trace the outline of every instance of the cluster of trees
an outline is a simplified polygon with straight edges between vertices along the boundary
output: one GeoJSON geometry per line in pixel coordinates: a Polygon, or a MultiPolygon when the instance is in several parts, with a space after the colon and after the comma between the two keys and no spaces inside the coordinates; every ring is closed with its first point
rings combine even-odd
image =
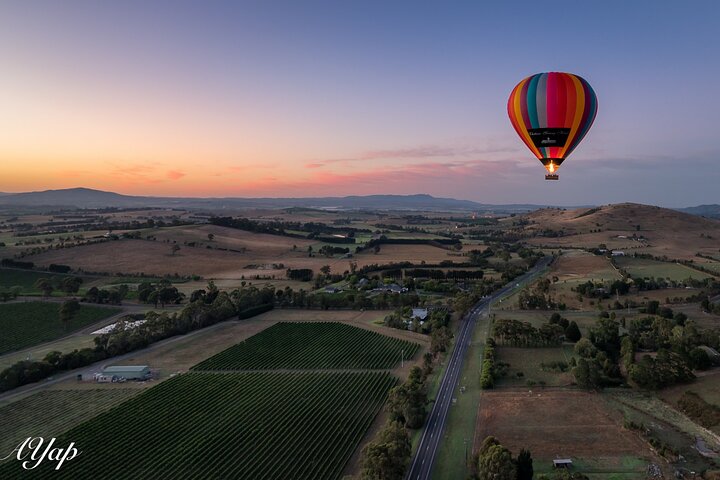
{"type": "Polygon", "coordinates": [[[426,407],[428,402],[426,382],[427,376],[420,367],[415,366],[411,370],[407,380],[402,384],[390,390],[387,403],[387,407],[391,420],[399,422],[410,429],[417,429],[423,426],[427,414],[426,407]]]}
{"type": "Polygon", "coordinates": [[[522,449],[517,457],[513,457],[512,452],[501,444],[496,437],[490,436],[484,439],[478,451],[474,456],[471,468],[472,474],[472,478],[476,480],[532,480],[534,474],[533,461],[530,451],[522,449]]]}
{"type": "Polygon", "coordinates": [[[314,273],[312,269],[305,268],[299,269],[295,269],[289,268],[286,272],[287,278],[291,280],[302,281],[312,281],[314,273]]]}
{"type": "Polygon", "coordinates": [[[496,376],[495,365],[496,358],[495,341],[491,338],[489,338],[486,343],[483,355],[483,357],[480,380],[480,385],[482,389],[488,389],[493,388],[496,376]]]}
{"type": "Polygon", "coordinates": [[[209,219],[209,223],[220,226],[254,232],[303,238],[314,238],[321,234],[342,234],[353,240],[346,243],[354,243],[353,235],[357,233],[371,233],[370,229],[361,229],[349,227],[333,227],[324,223],[310,222],[304,223],[298,222],[276,221],[266,221],[260,222],[245,218],[219,217],[213,217],[209,219]],[[307,232],[311,235],[300,235],[287,232],[290,230],[307,232]]]}
{"type": "Polygon", "coordinates": [[[126,283],[106,289],[100,289],[94,286],[87,290],[82,300],[89,303],[120,305],[130,291],[126,283]]]}
{"type": "Polygon", "coordinates": [[[709,297],[704,296],[701,301],[701,308],[704,312],[711,313],[716,315],[720,315],[720,303],[714,303],[710,301],[709,297]]]}
{"type": "Polygon", "coordinates": [[[452,280],[458,281],[467,280],[478,280],[483,278],[485,272],[481,269],[473,270],[450,270],[446,271],[439,269],[421,268],[405,269],[405,276],[417,279],[452,280]]]}
{"type": "Polygon", "coordinates": [[[565,310],[565,304],[554,302],[550,296],[548,287],[549,281],[545,279],[538,282],[533,290],[523,289],[518,296],[518,305],[520,309],[529,310],[547,310],[556,309],[565,310]]]}
{"type": "MultiPolygon", "coordinates": [[[[272,308],[273,290],[269,288],[258,289],[252,286],[228,292],[220,292],[216,295],[206,293],[213,290],[210,285],[204,295],[198,294],[195,300],[187,305],[179,312],[167,313],[148,312],[144,317],[145,323],[129,327],[127,322],[140,319],[136,317],[127,317],[127,321],[121,319],[110,333],[99,335],[94,339],[95,346],[73,351],[65,354],[55,351],[50,353],[41,361],[24,360],[16,363],[0,372],[0,391],[6,391],[28,383],[35,382],[61,371],[78,368],[115,356],[143,348],[153,343],[166,338],[187,333],[236,316],[243,318],[272,308]]],[[[78,309],[77,301],[71,300],[61,306],[61,319],[66,318],[68,322],[78,309]]]]}
{"type": "Polygon", "coordinates": [[[369,443],[363,448],[361,463],[362,467],[361,478],[365,480],[403,480],[411,457],[411,444],[408,429],[416,429],[422,427],[426,417],[427,393],[426,377],[432,369],[432,355],[426,353],[424,360],[425,368],[413,367],[406,382],[390,390],[386,408],[389,413],[389,418],[385,426],[373,441],[369,443]]]}
{"type": "Polygon", "coordinates": [[[346,247],[337,247],[329,245],[323,245],[318,251],[318,253],[327,257],[331,257],[337,254],[346,254],[350,253],[350,249],[346,247]]]}
{"type": "Polygon", "coordinates": [[[618,363],[620,355],[620,344],[619,323],[614,319],[602,315],[595,326],[591,328],[587,338],[581,338],[575,345],[575,352],[578,357],[573,373],[578,387],[586,389],[597,389],[607,386],[620,384],[622,379],[618,363]]]}
{"type": "Polygon", "coordinates": [[[41,292],[43,296],[48,297],[57,289],[69,295],[77,293],[83,282],[82,277],[68,276],[61,277],[53,277],[49,278],[43,277],[37,279],[34,284],[34,287],[41,292]]]}
{"type": "Polygon", "coordinates": [[[537,347],[558,346],[562,344],[563,340],[568,340],[574,342],[578,341],[582,335],[576,322],[570,322],[555,312],[546,323],[542,324],[539,328],[535,328],[530,322],[523,322],[512,319],[500,319],[495,322],[493,328],[493,334],[495,338],[499,339],[502,343],[517,347],[537,347]]]}
{"type": "Polygon", "coordinates": [[[629,372],[629,378],[638,385],[644,388],[653,389],[659,389],[679,383],[687,382],[695,378],[687,362],[679,355],[668,350],[662,349],[658,351],[656,356],[648,355],[643,356],[640,361],[631,366],[629,372]]]}
{"type": "Polygon", "coordinates": [[[8,258],[3,258],[0,262],[0,266],[9,268],[30,269],[34,269],[34,263],[29,261],[21,261],[15,260],[8,258]]]}
{"type": "Polygon", "coordinates": [[[153,303],[156,309],[159,303],[163,308],[168,304],[180,304],[186,296],[173,286],[169,280],[163,279],[156,283],[148,282],[143,282],[138,285],[138,300],[143,303],[153,303]]]}
{"type": "Polygon", "coordinates": [[[388,422],[373,441],[369,443],[363,448],[361,464],[362,465],[361,476],[362,480],[403,480],[411,457],[411,446],[410,437],[406,428],[400,421],[388,422]]]}

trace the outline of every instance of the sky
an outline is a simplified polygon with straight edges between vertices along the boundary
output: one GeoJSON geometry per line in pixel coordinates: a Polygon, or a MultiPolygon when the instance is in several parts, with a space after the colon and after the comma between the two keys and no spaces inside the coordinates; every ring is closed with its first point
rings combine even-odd
{"type": "Polygon", "coordinates": [[[718,34],[720,1],[491,2],[429,1],[183,1],[65,2],[10,0],[0,4],[0,192],[86,187],[140,195],[175,196],[295,197],[422,193],[489,203],[526,203],[568,205],[602,204],[629,201],[673,207],[720,202],[720,114],[718,34]],[[600,104],[594,126],[561,168],[559,182],[544,181],[545,169],[518,138],[507,117],[506,103],[511,90],[522,78],[545,70],[578,73],[592,84],[600,104]]]}

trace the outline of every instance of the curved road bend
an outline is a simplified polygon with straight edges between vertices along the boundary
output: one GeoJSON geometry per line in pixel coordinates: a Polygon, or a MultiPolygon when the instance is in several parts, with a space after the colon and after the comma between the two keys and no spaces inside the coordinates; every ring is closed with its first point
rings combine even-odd
{"type": "Polygon", "coordinates": [[[553,257],[542,257],[532,269],[474,305],[462,319],[455,346],[449,360],[431,411],[426,420],[425,426],[406,478],[410,480],[430,480],[433,466],[438,448],[442,438],[448,413],[452,402],[453,395],[458,383],[462,368],[465,355],[470,344],[477,318],[487,309],[490,303],[511,292],[524,282],[544,269],[551,263],[553,257]]]}

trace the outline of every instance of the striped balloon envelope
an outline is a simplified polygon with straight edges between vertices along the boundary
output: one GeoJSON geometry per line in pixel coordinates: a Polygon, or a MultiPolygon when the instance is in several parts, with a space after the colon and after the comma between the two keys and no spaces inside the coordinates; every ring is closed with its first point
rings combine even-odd
{"type": "Polygon", "coordinates": [[[508,101],[508,113],[513,126],[522,140],[543,164],[548,172],[545,179],[558,180],[557,169],[583,139],[593,124],[597,111],[597,98],[589,83],[578,75],[560,72],[538,73],[524,79],[513,89],[508,101]]]}

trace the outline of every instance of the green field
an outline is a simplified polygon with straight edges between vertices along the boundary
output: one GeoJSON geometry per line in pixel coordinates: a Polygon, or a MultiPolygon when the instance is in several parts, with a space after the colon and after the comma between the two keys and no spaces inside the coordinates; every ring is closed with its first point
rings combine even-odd
{"type": "Polygon", "coordinates": [[[575,380],[570,371],[569,363],[573,353],[573,347],[569,345],[560,347],[536,348],[520,348],[497,346],[497,361],[511,364],[507,370],[507,374],[497,380],[497,386],[512,386],[516,387],[533,386],[561,386],[570,384],[575,380]],[[547,368],[543,368],[542,363],[548,363],[562,361],[568,364],[568,368],[566,372],[555,371],[547,368]]]}
{"type": "Polygon", "coordinates": [[[691,277],[699,280],[711,277],[709,274],[695,270],[686,266],[674,263],[666,262],[661,262],[649,259],[635,258],[629,257],[616,257],[615,259],[618,267],[626,270],[631,276],[643,278],[649,277],[660,278],[666,278],[676,281],[681,281],[691,277]]]}
{"type": "Polygon", "coordinates": [[[389,369],[400,363],[403,354],[406,360],[412,358],[419,348],[418,344],[386,336],[366,330],[344,324],[331,322],[291,323],[281,322],[244,341],[225,350],[193,367],[192,370],[213,370],[217,371],[273,369],[331,369],[335,370],[352,369],[389,369]]]}
{"type": "Polygon", "coordinates": [[[26,438],[40,435],[46,437],[55,437],[60,435],[71,428],[141,392],[137,389],[98,389],[94,390],[50,390],[40,392],[23,399],[0,408],[0,431],[4,432],[0,439],[0,451],[9,452],[26,438]]]}
{"type": "Polygon", "coordinates": [[[14,303],[0,304],[0,354],[21,349],[56,339],[81,328],[99,321],[121,311],[117,308],[82,305],[79,311],[69,323],[66,329],[59,318],[60,303],[42,302],[28,302],[26,303],[14,303]]]}
{"type": "MultiPolygon", "coordinates": [[[[166,381],[69,431],[58,439],[59,446],[74,443],[83,453],[56,472],[48,461],[32,473],[33,478],[102,479],[187,478],[219,479],[238,478],[337,479],[385,400],[388,391],[397,381],[390,373],[374,372],[314,373],[188,373],[166,381]]],[[[0,465],[0,479],[27,478],[18,461],[0,465]]]]}
{"type": "Polygon", "coordinates": [[[0,288],[8,288],[16,286],[21,287],[21,293],[26,294],[39,295],[40,292],[34,285],[37,280],[41,278],[53,279],[54,278],[60,279],[68,275],[50,272],[44,272],[29,270],[12,269],[4,268],[0,268],[0,288]]]}

